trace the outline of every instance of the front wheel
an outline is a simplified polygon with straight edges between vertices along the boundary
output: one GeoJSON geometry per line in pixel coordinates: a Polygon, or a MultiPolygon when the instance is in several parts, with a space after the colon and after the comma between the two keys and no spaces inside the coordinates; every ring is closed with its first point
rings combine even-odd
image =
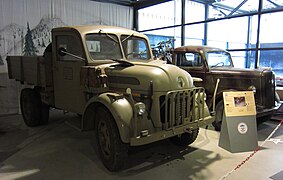
{"type": "Polygon", "coordinates": [[[192,130],[192,132],[190,133],[184,133],[178,136],[175,136],[170,139],[173,143],[179,146],[187,146],[191,144],[195,141],[197,137],[199,132],[199,128],[192,130]]]}
{"type": "Polygon", "coordinates": [[[223,120],[224,106],[223,100],[222,100],[218,102],[215,109],[216,113],[215,116],[215,120],[212,124],[214,127],[216,131],[220,131],[221,130],[222,120],[223,120]]]}
{"type": "Polygon", "coordinates": [[[98,150],[101,160],[106,168],[110,171],[117,171],[122,169],[124,165],[124,163],[128,155],[128,145],[122,142],[120,138],[119,132],[115,122],[114,119],[109,111],[106,108],[99,106],[96,111],[95,126],[95,137],[98,150]]]}

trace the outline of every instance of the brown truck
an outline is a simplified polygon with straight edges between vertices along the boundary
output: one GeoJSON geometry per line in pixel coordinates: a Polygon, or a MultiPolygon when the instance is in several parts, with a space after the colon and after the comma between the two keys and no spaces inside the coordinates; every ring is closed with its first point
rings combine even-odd
{"type": "Polygon", "coordinates": [[[254,92],[255,96],[257,115],[258,122],[269,119],[277,108],[278,109],[280,105],[275,90],[275,77],[273,72],[269,69],[253,69],[235,68],[232,61],[231,56],[227,51],[218,48],[205,46],[184,46],[173,49],[173,64],[174,64],[190,73],[191,77],[197,77],[203,80],[195,84],[205,88],[207,96],[207,104],[211,109],[213,106],[213,98],[215,84],[218,78],[220,81],[216,97],[216,113],[215,122],[212,123],[217,131],[221,130],[221,126],[223,110],[223,106],[222,91],[233,91],[237,90],[241,91],[245,91],[249,90],[254,92]]]}
{"type": "Polygon", "coordinates": [[[52,42],[46,49],[43,56],[11,56],[7,57],[9,77],[27,85],[31,85],[30,89],[26,88],[21,91],[20,102],[23,118],[27,126],[38,126],[48,122],[50,107],[72,112],[82,115],[78,128],[84,131],[94,130],[96,143],[100,157],[105,167],[111,171],[116,171],[122,169],[127,155],[128,146],[138,146],[169,138],[176,144],[186,146],[194,142],[198,134],[200,126],[204,126],[213,122],[215,118],[211,114],[205,102],[204,88],[193,86],[193,78],[185,71],[173,65],[166,64],[162,61],[154,60],[149,44],[148,38],[144,35],[135,31],[122,28],[106,26],[82,26],[80,27],[60,27],[52,30],[52,42]]]}

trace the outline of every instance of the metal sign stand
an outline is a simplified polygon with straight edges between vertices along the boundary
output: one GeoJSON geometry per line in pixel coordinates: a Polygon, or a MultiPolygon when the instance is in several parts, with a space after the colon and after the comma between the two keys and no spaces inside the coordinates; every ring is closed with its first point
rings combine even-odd
{"type": "Polygon", "coordinates": [[[224,105],[224,110],[221,130],[219,142],[219,146],[233,153],[251,151],[255,150],[258,146],[257,134],[256,117],[256,113],[253,93],[249,91],[239,92],[227,92],[223,93],[224,105]]]}

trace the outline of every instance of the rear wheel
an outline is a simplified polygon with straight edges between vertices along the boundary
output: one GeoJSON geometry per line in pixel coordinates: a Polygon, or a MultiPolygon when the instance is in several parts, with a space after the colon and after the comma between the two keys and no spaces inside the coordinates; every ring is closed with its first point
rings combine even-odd
{"type": "Polygon", "coordinates": [[[187,146],[191,144],[195,141],[197,137],[199,132],[199,128],[192,130],[192,132],[190,133],[184,133],[178,136],[175,136],[171,138],[171,141],[175,144],[179,146],[187,146]]]}
{"type": "Polygon", "coordinates": [[[20,102],[21,110],[24,121],[27,126],[32,127],[38,126],[44,124],[48,122],[49,114],[49,106],[45,104],[42,103],[41,100],[40,96],[34,89],[26,88],[21,91],[20,100],[20,102]]]}
{"type": "Polygon", "coordinates": [[[115,122],[114,119],[109,111],[105,108],[100,106],[101,107],[97,107],[96,113],[95,124],[95,134],[96,142],[101,160],[106,168],[110,171],[117,171],[122,169],[123,167],[128,154],[128,145],[122,142],[120,138],[119,132],[115,122]]]}
{"type": "Polygon", "coordinates": [[[223,120],[224,106],[223,100],[222,100],[218,102],[215,109],[216,113],[215,116],[215,120],[212,124],[214,127],[216,131],[220,131],[221,130],[222,120],[223,120]]]}

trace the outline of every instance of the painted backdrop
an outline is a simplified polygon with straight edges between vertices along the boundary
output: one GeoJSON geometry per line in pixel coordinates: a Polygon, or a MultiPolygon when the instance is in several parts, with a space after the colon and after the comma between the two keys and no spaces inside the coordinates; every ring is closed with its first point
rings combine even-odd
{"type": "Polygon", "coordinates": [[[45,48],[51,41],[51,36],[50,32],[52,28],[61,26],[74,25],[108,25],[119,26],[131,29],[133,25],[133,9],[129,7],[106,3],[98,2],[87,0],[0,0],[0,72],[7,72],[7,68],[5,59],[7,55],[42,55],[45,48]]]}

